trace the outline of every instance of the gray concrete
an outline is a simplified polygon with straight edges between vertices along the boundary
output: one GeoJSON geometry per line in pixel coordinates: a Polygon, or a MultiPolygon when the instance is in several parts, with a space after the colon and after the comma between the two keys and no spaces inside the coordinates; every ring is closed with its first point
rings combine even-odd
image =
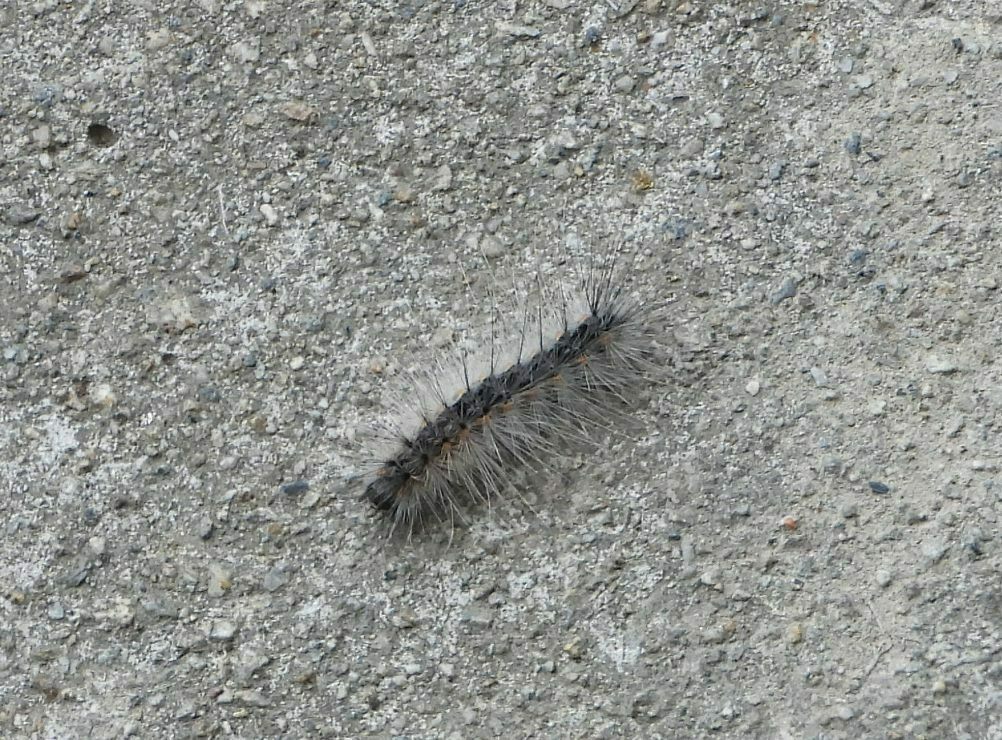
{"type": "Polygon", "coordinates": [[[993,0],[835,0],[821,3],[535,2],[38,2],[7,3],[0,14],[0,734],[5,737],[374,736],[437,737],[1002,737],[1002,585],[998,284],[1002,261],[1002,12],[993,0]],[[548,282],[620,239],[641,251],[629,288],[668,305],[672,375],[639,416],[641,429],[592,454],[557,462],[561,474],[515,484],[511,503],[406,544],[389,542],[348,484],[368,424],[403,371],[486,322],[493,284],[540,272],[548,282]]]}

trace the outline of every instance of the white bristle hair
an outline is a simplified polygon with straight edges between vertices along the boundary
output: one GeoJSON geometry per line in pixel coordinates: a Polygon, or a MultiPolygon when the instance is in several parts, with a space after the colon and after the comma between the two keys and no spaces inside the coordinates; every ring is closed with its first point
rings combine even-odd
{"type": "Polygon", "coordinates": [[[366,450],[369,461],[362,498],[387,517],[392,531],[404,531],[408,536],[432,523],[465,520],[467,511],[478,505],[492,507],[516,471],[552,469],[556,457],[598,443],[602,431],[614,431],[644,391],[663,375],[663,363],[657,362],[660,335],[665,331],[658,305],[629,293],[624,283],[635,263],[635,256],[618,265],[614,255],[593,266],[571,286],[560,286],[548,296],[540,281],[520,300],[521,306],[506,314],[493,307],[488,350],[472,354],[456,348],[430,370],[410,372],[392,413],[377,426],[366,450]]]}

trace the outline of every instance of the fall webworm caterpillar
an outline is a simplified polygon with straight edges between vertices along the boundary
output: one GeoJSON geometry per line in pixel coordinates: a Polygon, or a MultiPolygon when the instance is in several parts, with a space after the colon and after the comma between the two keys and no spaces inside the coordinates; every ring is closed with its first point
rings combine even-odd
{"type": "Polygon", "coordinates": [[[481,356],[458,350],[450,367],[449,360],[436,362],[433,370],[413,373],[395,415],[384,421],[370,450],[371,461],[361,497],[389,518],[392,531],[401,528],[409,534],[431,521],[456,521],[473,504],[492,505],[514,468],[547,469],[554,457],[582,445],[593,446],[600,431],[614,428],[617,420],[627,414],[639,391],[663,374],[663,363],[658,362],[658,338],[665,330],[659,306],[629,293],[626,284],[636,264],[636,255],[623,264],[613,255],[588,270],[574,285],[547,292],[537,277],[534,298],[524,296],[521,307],[512,313],[510,328],[494,306],[488,348],[481,356]]]}

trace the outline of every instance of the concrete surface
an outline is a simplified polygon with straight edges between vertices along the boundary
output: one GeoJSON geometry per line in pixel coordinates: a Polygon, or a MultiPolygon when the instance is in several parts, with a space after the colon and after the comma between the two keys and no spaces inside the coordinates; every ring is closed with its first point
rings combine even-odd
{"type": "Polygon", "coordinates": [[[1002,267],[1002,8],[989,0],[834,0],[830,2],[378,2],[38,1],[0,7],[0,736],[9,737],[443,737],[1002,738],[1002,592],[999,275],[1002,267]],[[472,514],[470,527],[390,543],[347,483],[367,425],[402,371],[484,324],[491,284],[538,273],[551,281],[620,239],[642,251],[629,288],[669,304],[672,377],[640,415],[640,433],[563,462],[554,480],[518,481],[510,505],[472,514]]]}

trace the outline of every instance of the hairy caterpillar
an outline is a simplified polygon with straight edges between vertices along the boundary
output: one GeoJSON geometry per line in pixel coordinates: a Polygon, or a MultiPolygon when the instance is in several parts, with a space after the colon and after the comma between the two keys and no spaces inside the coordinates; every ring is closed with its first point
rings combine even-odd
{"type": "Polygon", "coordinates": [[[548,468],[554,456],[578,446],[595,444],[596,433],[627,412],[638,390],[659,375],[657,308],[628,294],[613,258],[605,266],[591,269],[572,290],[559,290],[559,301],[548,302],[540,290],[536,302],[527,301],[516,317],[516,329],[499,339],[496,320],[492,323],[490,352],[480,359],[461,352],[454,370],[417,378],[404,397],[401,417],[386,423],[381,435],[383,446],[374,451],[362,498],[409,534],[430,521],[455,521],[470,504],[492,504],[514,467],[533,469],[548,468]]]}

